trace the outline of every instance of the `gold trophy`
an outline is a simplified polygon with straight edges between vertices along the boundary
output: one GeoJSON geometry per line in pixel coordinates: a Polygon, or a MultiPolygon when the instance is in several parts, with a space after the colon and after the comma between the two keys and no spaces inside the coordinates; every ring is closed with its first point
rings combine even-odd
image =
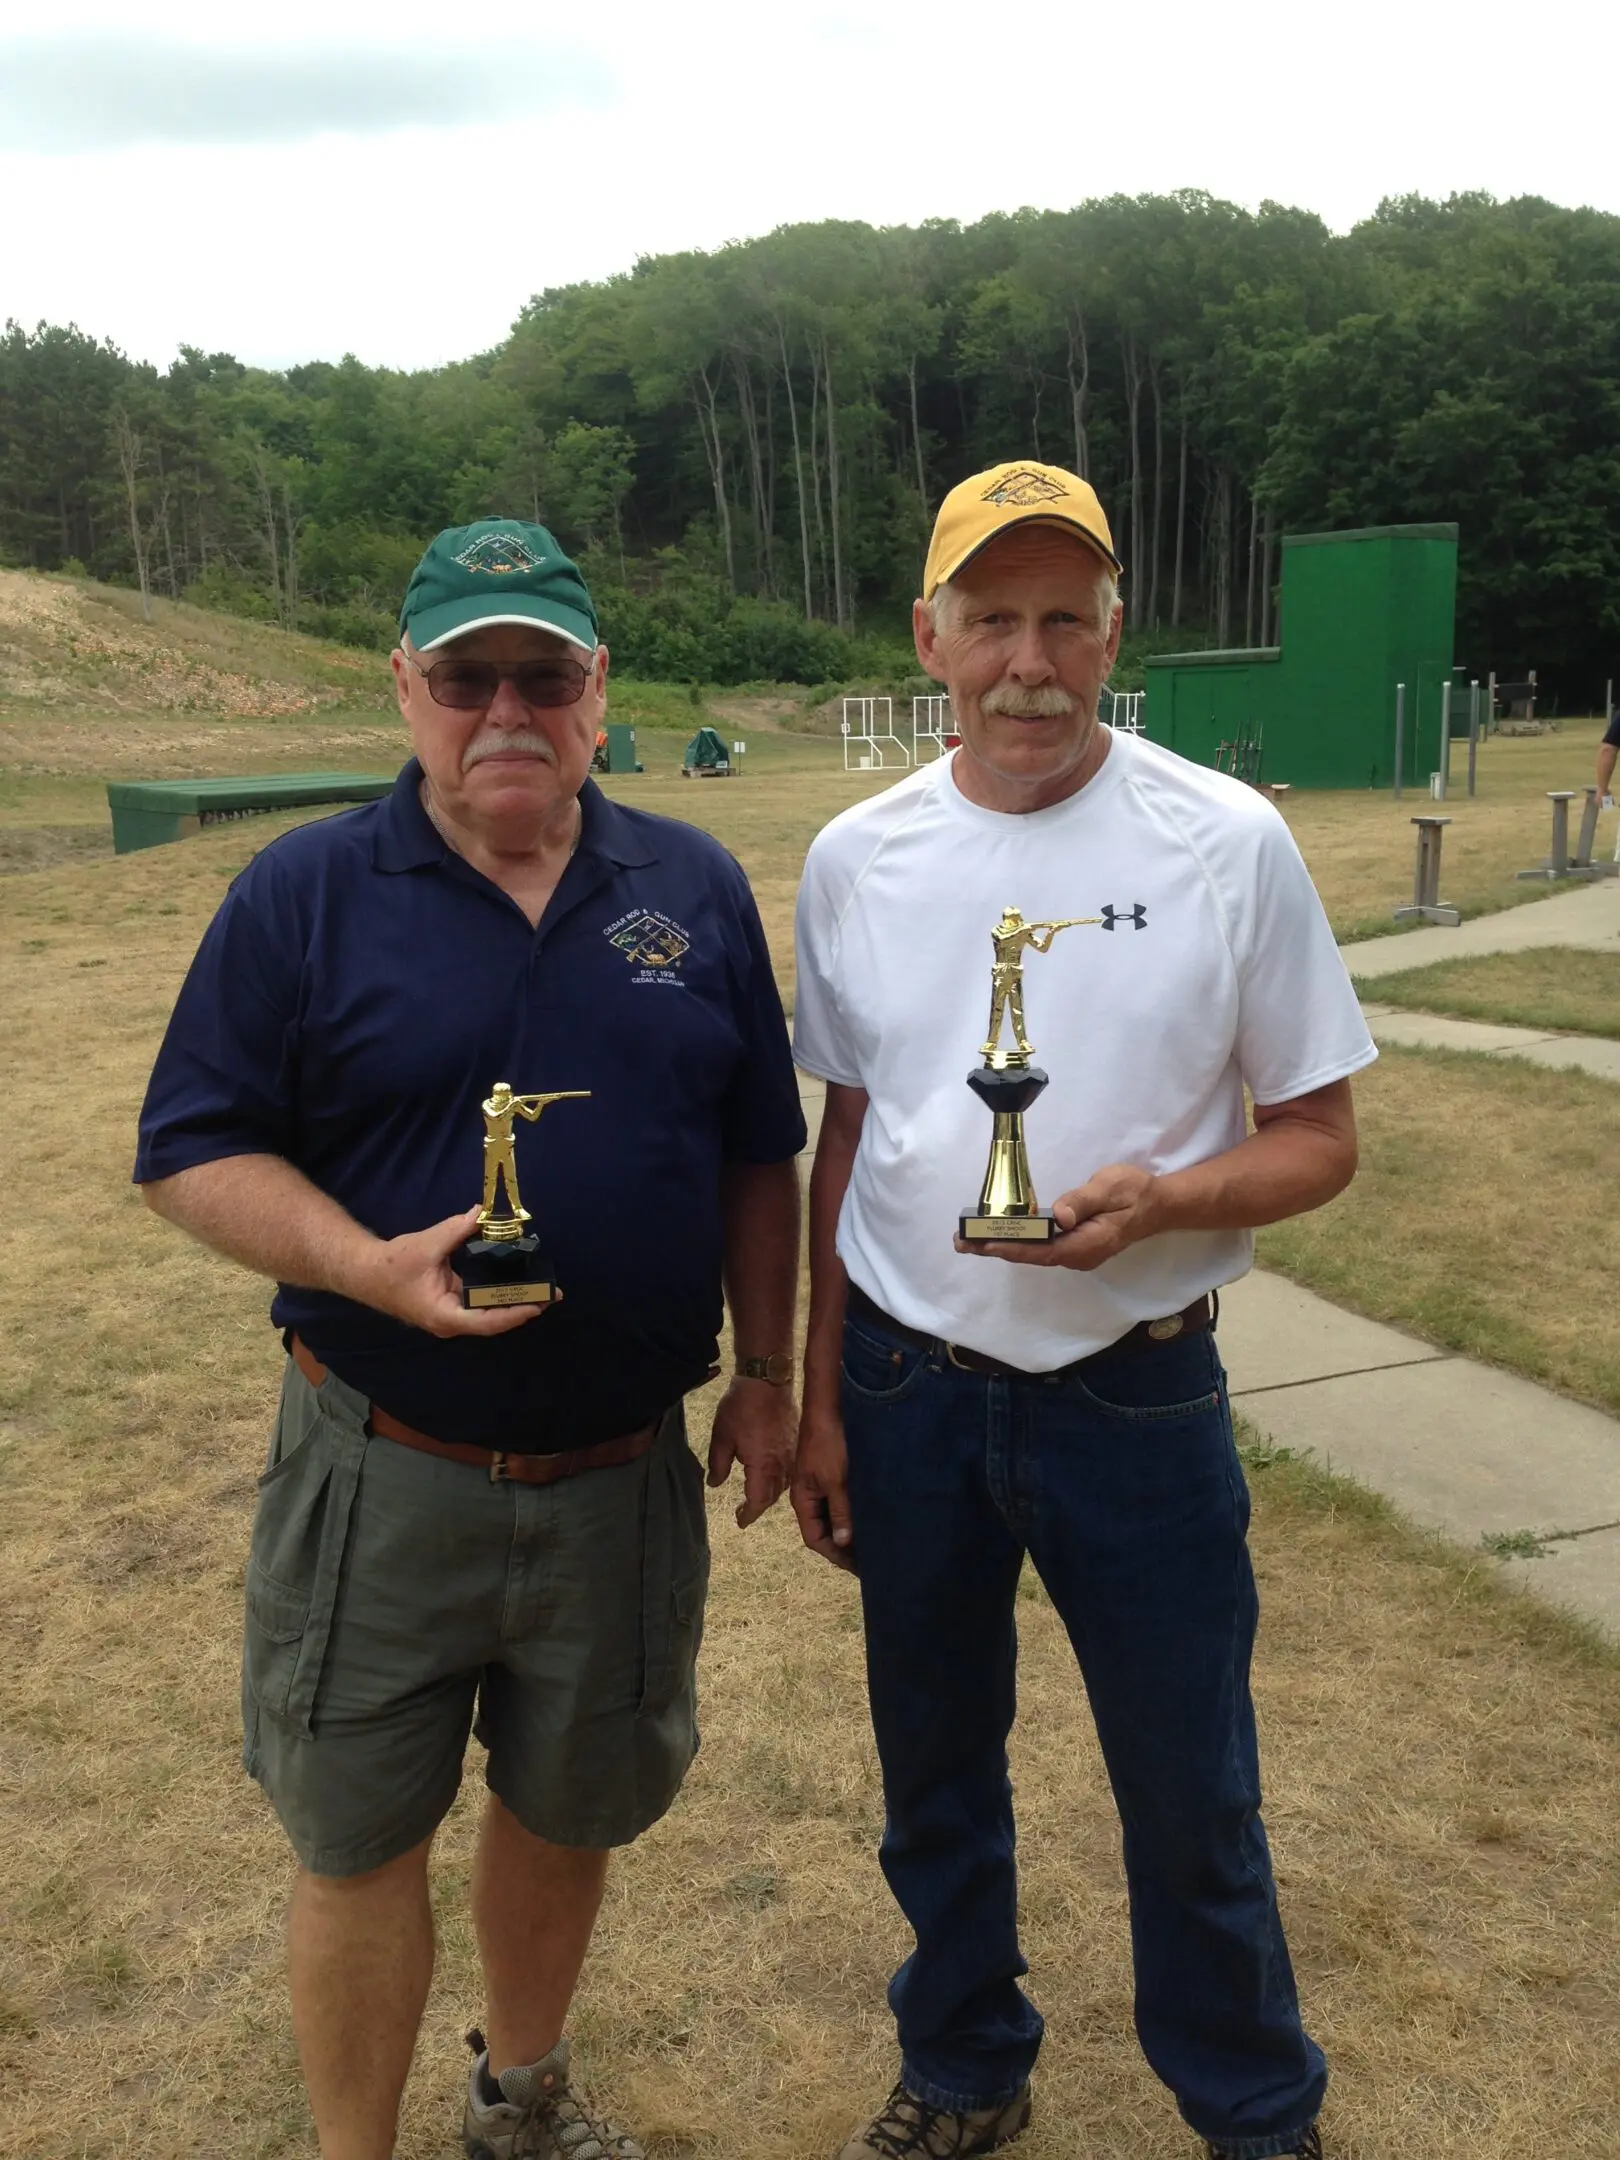
{"type": "Polygon", "coordinates": [[[1026,1036],[1023,1000],[1023,960],[1026,952],[1048,953],[1056,936],[1066,928],[1103,923],[1103,916],[1027,923],[1017,908],[1008,907],[991,933],[993,948],[991,1012],[981,1067],[968,1075],[967,1084],[991,1110],[995,1120],[987,1169],[977,1206],[960,1217],[960,1237],[965,1241],[1013,1240],[1046,1243],[1059,1232],[1050,1213],[1037,1206],[1023,1132],[1022,1116],[1049,1084],[1049,1074],[1032,1063],[1033,1047],[1026,1036]],[[1006,1022],[1011,1021],[1012,1044],[1005,1047],[1000,1039],[1006,1022]]]}
{"type": "Polygon", "coordinates": [[[516,1095],[505,1080],[495,1083],[490,1097],[481,1104],[485,1127],[483,1199],[475,1236],[461,1247],[455,1263],[463,1285],[463,1304],[471,1309],[548,1303],[560,1295],[548,1262],[541,1254],[539,1238],[526,1229],[533,1217],[521,1203],[515,1164],[515,1117],[536,1123],[549,1105],[567,1099],[588,1099],[590,1092],[577,1090],[516,1095]],[[506,1213],[497,1212],[503,1185],[506,1213]]]}

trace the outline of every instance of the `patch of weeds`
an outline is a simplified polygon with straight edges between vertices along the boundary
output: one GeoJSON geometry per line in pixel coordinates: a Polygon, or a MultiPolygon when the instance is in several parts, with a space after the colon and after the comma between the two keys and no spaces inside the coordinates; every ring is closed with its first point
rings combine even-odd
{"type": "Polygon", "coordinates": [[[22,1909],[27,1917],[46,1920],[59,1927],[71,1927],[83,1921],[89,1910],[86,1891],[80,1878],[67,1868],[59,1868],[46,1875],[24,1902],[22,1909]]]}
{"type": "Polygon", "coordinates": [[[1276,1443],[1257,1434],[1253,1438],[1240,1442],[1237,1449],[1240,1460],[1247,1469],[1264,1472],[1278,1465],[1303,1461],[1310,1451],[1302,1451],[1276,1443]]]}
{"type": "Polygon", "coordinates": [[[1498,1559],[1516,1558],[1532,1560],[1543,1558],[1548,1550],[1550,1539],[1544,1534],[1525,1527],[1517,1530],[1485,1533],[1480,1540],[1481,1548],[1498,1559]]]}
{"type": "Polygon", "coordinates": [[[74,1962],[74,1975],[83,1984],[96,2007],[105,2012],[115,2011],[125,2003],[134,1986],[136,1977],[133,1962],[126,1947],[119,1939],[104,1939],[89,1946],[74,1962]]]}
{"type": "Polygon", "coordinates": [[[1465,1820],[1461,1826],[1463,1835],[1476,1844],[1492,1846],[1510,1843],[1517,1839],[1520,1833],[1517,1825],[1508,1817],[1499,1813],[1491,1813],[1465,1820]]]}
{"type": "Polygon", "coordinates": [[[79,959],[75,964],[79,969],[88,969],[104,967],[108,964],[106,956],[79,959]]]}
{"type": "Polygon", "coordinates": [[[50,941],[42,938],[34,938],[21,941],[21,949],[26,952],[42,952],[50,949],[50,941]]]}
{"type": "Polygon", "coordinates": [[[28,2039],[35,2037],[39,2029],[37,2020],[25,2004],[8,1994],[0,1993],[0,2036],[28,2039]]]}
{"type": "Polygon", "coordinates": [[[781,1893],[781,1880],[774,1869],[760,1868],[747,1871],[729,1881],[726,1887],[728,1896],[748,1910],[758,1912],[775,1902],[781,1893]]]}

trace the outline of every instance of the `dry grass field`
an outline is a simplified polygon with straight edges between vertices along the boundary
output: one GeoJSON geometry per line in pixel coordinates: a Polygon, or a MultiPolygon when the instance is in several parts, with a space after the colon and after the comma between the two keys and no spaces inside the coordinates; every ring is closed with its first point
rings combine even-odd
{"type": "MultiPolygon", "coordinates": [[[[148,1065],[186,960],[230,875],[277,827],[257,821],[116,861],[69,851],[0,879],[0,1172],[8,1196],[0,1244],[0,2160],[210,2160],[313,2152],[284,2010],[278,1936],[289,1867],[274,1823],[237,1766],[237,1623],[248,1527],[278,1374],[265,1288],[151,1219],[127,1184],[134,1121],[148,1065]]],[[[1308,2013],[1336,2065],[1328,2128],[1337,2160],[1607,2160],[1620,2151],[1620,1864],[1613,1839],[1620,1756],[1612,1703],[1620,1661],[1471,1561],[1403,1531],[1376,1502],[1258,1450],[1254,1546],[1266,1605],[1258,1674],[1273,1839],[1308,2013]]],[[[588,2075],[669,2160],[816,2160],[889,2084],[893,2056],[881,1987],[906,1943],[873,1859],[880,1814],[851,1583],[802,1555],[784,1511],[740,1535],[721,1495],[712,1516],[717,1562],[703,1670],[705,1752],[675,1812],[618,1865],[574,2025],[588,2075]]],[[[1134,2048],[1118,1841],[1071,1656],[1035,1586],[1021,1605],[1023,1710],[1015,1756],[1032,1982],[1051,2024],[1028,2160],[1173,2160],[1193,2148],[1134,2048]]],[[[1369,1218],[1329,1211],[1319,1252],[1279,1256],[1304,1272],[1357,1255],[1338,1296],[1385,1268],[1415,1306],[1468,1257],[1523,1238],[1567,1131],[1603,1148],[1610,1095],[1576,1076],[1391,1056],[1364,1081],[1369,1218]]],[[[0,832],[91,827],[106,772],[393,765],[399,743],[380,711],[344,701],[234,720],[86,699],[0,709],[0,832]]],[[[754,875],[781,961],[802,846],[827,815],[874,784],[829,770],[827,749],[763,736],[749,781],[692,785],[655,768],[614,791],[714,826],[754,875]]],[[[477,1765],[434,1865],[442,1956],[400,2140],[401,2160],[435,2160],[454,2145],[465,2024],[481,2012],[464,1904],[477,1765]]],[[[1507,1340],[1535,1281],[1569,1323],[1551,1378],[1605,1401],[1575,1338],[1613,1333],[1586,1216],[1547,1221],[1517,1280],[1467,1282],[1507,1340]]],[[[1289,814],[1353,907],[1356,817],[1364,867],[1406,831],[1380,806],[1323,799],[1289,814]]],[[[1529,759],[1515,765],[1511,865],[1539,847],[1529,759]]],[[[1521,748],[1575,766],[1590,755],[1569,733],[1521,748]]],[[[277,646],[254,665],[315,695],[277,646]]],[[[693,1398],[700,1445],[712,1402],[693,1398]]]]}

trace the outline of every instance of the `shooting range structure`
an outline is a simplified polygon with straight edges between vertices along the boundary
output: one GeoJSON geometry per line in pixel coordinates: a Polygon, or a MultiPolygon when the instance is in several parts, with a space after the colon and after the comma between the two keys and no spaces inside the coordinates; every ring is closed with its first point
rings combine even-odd
{"type": "Polygon", "coordinates": [[[1576,790],[1547,791],[1553,809],[1549,856],[1540,864],[1517,874],[1520,881],[1558,881],[1569,879],[1592,881],[1620,875],[1620,846],[1613,862],[1594,862],[1592,858],[1601,803],[1600,792],[1594,784],[1584,788],[1584,806],[1574,857],[1569,852],[1569,805],[1575,798],[1576,790]]]}
{"type": "Polygon", "coordinates": [[[1449,816],[1426,814],[1413,817],[1411,821],[1417,831],[1413,902],[1394,911],[1394,920],[1403,921],[1415,918],[1436,925],[1456,927],[1461,923],[1460,911],[1439,900],[1443,830],[1452,821],[1449,816]]]}
{"type": "Polygon", "coordinates": [[[257,815],[305,807],[372,801],[390,793],[396,783],[391,776],[315,773],[106,783],[115,852],[120,854],[174,842],[200,829],[257,815]]]}
{"type": "Polygon", "coordinates": [[[1143,733],[1143,710],[1146,692],[1141,691],[1116,693],[1105,685],[1099,697],[1099,717],[1115,732],[1138,734],[1143,733]]]}
{"type": "Polygon", "coordinates": [[[1296,788],[1387,788],[1399,782],[1426,788],[1439,759],[1443,685],[1452,681],[1457,569],[1457,526],[1428,523],[1282,537],[1278,646],[1154,656],[1146,661],[1145,735],[1205,766],[1256,763],[1244,776],[1254,781],[1273,776],[1296,788]],[[1398,767],[1395,688],[1404,685],[1398,767]],[[1255,761],[1263,744],[1264,774],[1255,761]]]}
{"type": "Polygon", "coordinates": [[[688,778],[729,777],[732,771],[730,756],[723,738],[713,726],[703,726],[690,740],[683,755],[682,776],[688,778]]]}
{"type": "Polygon", "coordinates": [[[843,700],[840,731],[843,742],[844,770],[880,770],[895,765],[908,770],[912,762],[912,755],[894,729],[892,696],[847,697],[843,700]]]}
{"type": "Polygon", "coordinates": [[[912,697],[912,763],[919,764],[927,757],[939,758],[957,742],[949,696],[939,693],[912,697]]]}

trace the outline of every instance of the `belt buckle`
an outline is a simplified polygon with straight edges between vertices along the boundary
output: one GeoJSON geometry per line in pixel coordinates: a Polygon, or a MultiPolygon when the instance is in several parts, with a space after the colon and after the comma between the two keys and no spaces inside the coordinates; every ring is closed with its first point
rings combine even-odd
{"type": "Polygon", "coordinates": [[[492,1457],[489,1469],[489,1478],[492,1483],[511,1481],[511,1473],[509,1468],[507,1455],[501,1451],[492,1451],[492,1457]]]}
{"type": "Polygon", "coordinates": [[[1172,1340],[1182,1332],[1186,1324],[1182,1314],[1176,1314],[1151,1321],[1146,1325],[1149,1338],[1157,1342],[1164,1342],[1172,1340]]]}

